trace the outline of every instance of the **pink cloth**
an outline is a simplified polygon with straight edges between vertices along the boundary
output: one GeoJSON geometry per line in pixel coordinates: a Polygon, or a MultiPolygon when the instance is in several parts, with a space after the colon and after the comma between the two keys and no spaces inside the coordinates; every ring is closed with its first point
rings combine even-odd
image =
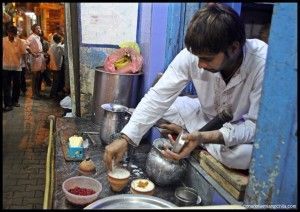
{"type": "Polygon", "coordinates": [[[106,58],[104,62],[104,67],[105,71],[115,73],[136,73],[140,71],[142,67],[143,61],[143,57],[137,52],[132,48],[128,47],[129,48],[122,48],[118,49],[113,53],[107,57],[106,58]],[[131,60],[127,65],[119,69],[116,69],[114,63],[116,61],[126,55],[126,54],[130,56],[131,60]]]}

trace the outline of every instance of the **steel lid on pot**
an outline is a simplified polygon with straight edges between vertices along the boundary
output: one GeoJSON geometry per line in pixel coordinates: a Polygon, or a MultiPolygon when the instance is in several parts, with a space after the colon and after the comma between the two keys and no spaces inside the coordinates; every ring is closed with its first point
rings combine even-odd
{"type": "Polygon", "coordinates": [[[129,109],[126,106],[114,103],[105,103],[107,104],[102,104],[101,107],[105,110],[112,112],[128,112],[129,109]]]}

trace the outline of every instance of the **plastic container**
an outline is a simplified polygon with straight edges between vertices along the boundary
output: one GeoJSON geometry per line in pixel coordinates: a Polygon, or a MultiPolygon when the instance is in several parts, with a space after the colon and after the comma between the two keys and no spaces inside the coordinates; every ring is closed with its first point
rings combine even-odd
{"type": "Polygon", "coordinates": [[[68,155],[70,158],[81,159],[83,158],[83,146],[76,147],[72,147],[68,145],[68,155]]]}
{"type": "Polygon", "coordinates": [[[102,185],[100,182],[93,178],[84,176],[75,176],[77,177],[73,177],[69,178],[63,182],[62,187],[64,193],[68,201],[76,205],[85,205],[89,204],[93,202],[97,199],[99,195],[102,190],[102,185]],[[84,196],[80,195],[76,195],[69,192],[70,189],[74,189],[76,187],[90,189],[94,190],[96,193],[89,195],[84,196]]]}

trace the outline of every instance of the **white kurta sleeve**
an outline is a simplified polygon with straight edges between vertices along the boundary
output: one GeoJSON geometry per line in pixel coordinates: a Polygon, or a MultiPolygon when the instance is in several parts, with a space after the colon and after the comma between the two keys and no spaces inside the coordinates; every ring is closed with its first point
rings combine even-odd
{"type": "Polygon", "coordinates": [[[186,85],[190,79],[189,71],[190,67],[190,58],[191,54],[185,49],[179,53],[171,63],[163,75],[157,83],[147,92],[138,105],[133,113],[129,122],[122,130],[121,132],[125,134],[137,145],[138,145],[143,136],[163,115],[175,100],[180,93],[186,85]]]}
{"type": "Polygon", "coordinates": [[[263,72],[264,67],[263,65],[259,68],[261,69],[256,76],[254,82],[249,98],[250,102],[250,106],[248,112],[236,123],[225,123],[221,129],[219,129],[219,130],[222,134],[224,138],[225,146],[233,146],[239,144],[248,143],[252,143],[255,134],[257,115],[258,117],[259,104],[261,96],[262,86],[264,71],[263,72]]]}

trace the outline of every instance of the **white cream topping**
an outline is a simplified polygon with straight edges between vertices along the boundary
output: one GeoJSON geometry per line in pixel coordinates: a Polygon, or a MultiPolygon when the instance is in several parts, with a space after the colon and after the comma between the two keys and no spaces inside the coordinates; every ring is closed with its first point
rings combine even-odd
{"type": "Polygon", "coordinates": [[[121,168],[114,168],[113,171],[109,171],[108,174],[111,177],[118,179],[124,179],[129,177],[130,176],[130,172],[128,170],[121,168]]]}

